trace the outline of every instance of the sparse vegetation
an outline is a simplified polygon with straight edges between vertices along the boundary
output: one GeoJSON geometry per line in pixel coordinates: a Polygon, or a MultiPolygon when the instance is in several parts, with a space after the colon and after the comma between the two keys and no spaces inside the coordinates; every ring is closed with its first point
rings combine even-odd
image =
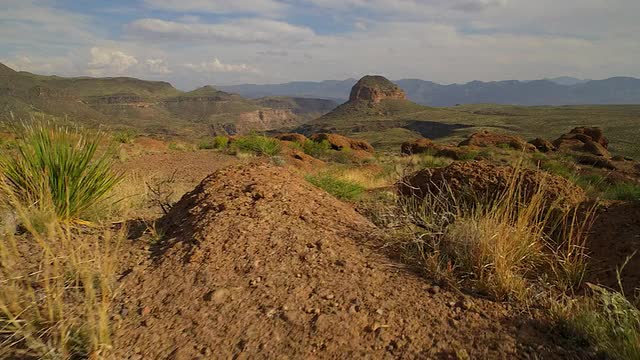
{"type": "Polygon", "coordinates": [[[365,190],[363,186],[349,181],[339,179],[331,174],[321,174],[317,175],[308,175],[304,178],[312,184],[326,191],[339,199],[344,200],[351,201],[359,199],[365,190]]]}
{"type": "Polygon", "coordinates": [[[566,288],[577,287],[584,274],[586,263],[583,250],[585,232],[589,224],[588,220],[578,221],[566,214],[557,226],[557,217],[548,205],[541,187],[524,204],[521,198],[519,178],[515,178],[507,189],[493,201],[479,194],[455,194],[448,188],[441,189],[439,193],[429,194],[420,202],[410,199],[401,202],[404,216],[421,229],[412,241],[414,246],[407,248],[418,250],[420,260],[432,275],[454,283],[460,283],[482,293],[489,294],[498,299],[510,299],[527,300],[535,279],[553,278],[554,284],[566,288]],[[559,238],[553,238],[551,229],[558,226],[567,229],[559,232],[559,238]]]}
{"type": "Polygon", "coordinates": [[[613,185],[609,185],[604,191],[604,198],[614,200],[640,200],[640,185],[632,183],[627,182],[623,182],[613,185]]]}
{"type": "Polygon", "coordinates": [[[331,147],[328,141],[324,140],[321,142],[317,142],[310,140],[304,140],[306,141],[302,144],[302,148],[304,153],[319,159],[325,158],[331,147]]]}
{"type": "Polygon", "coordinates": [[[214,136],[216,137],[202,139],[198,144],[198,149],[222,149],[226,148],[229,142],[229,138],[225,136],[214,136]]]}
{"type": "Polygon", "coordinates": [[[48,198],[58,217],[66,219],[79,219],[87,216],[90,209],[101,202],[121,179],[120,175],[113,172],[111,168],[113,158],[109,151],[98,152],[101,133],[93,134],[74,128],[42,123],[35,123],[23,126],[20,136],[17,140],[17,154],[4,153],[0,158],[0,169],[12,192],[30,207],[39,207],[48,206],[48,198]]]}
{"type": "Polygon", "coordinates": [[[567,324],[574,332],[582,336],[599,352],[605,354],[613,359],[640,359],[640,310],[620,292],[611,291],[599,286],[589,284],[593,294],[588,298],[584,298],[568,309],[565,315],[567,324]]]}
{"type": "Polygon", "coordinates": [[[137,131],[134,129],[123,129],[125,130],[120,130],[113,133],[113,137],[115,141],[119,143],[126,144],[131,143],[133,140],[137,135],[137,131]]]}
{"type": "Polygon", "coordinates": [[[48,359],[105,358],[111,346],[110,308],[115,288],[115,276],[120,258],[117,253],[120,241],[126,232],[124,228],[118,233],[96,222],[90,230],[84,229],[67,220],[83,219],[91,207],[107,199],[107,195],[121,177],[111,171],[110,153],[106,152],[98,153],[98,145],[101,134],[92,134],[73,128],[41,123],[25,126],[17,142],[16,156],[4,155],[1,163],[5,180],[0,187],[0,208],[2,215],[0,242],[0,345],[0,358],[41,358],[48,359]],[[16,234],[16,227],[23,230],[16,234]]]}
{"type": "Polygon", "coordinates": [[[250,152],[259,155],[273,156],[279,154],[281,150],[280,142],[276,139],[264,136],[252,134],[254,135],[241,136],[230,145],[238,150],[242,152],[250,152]]]}

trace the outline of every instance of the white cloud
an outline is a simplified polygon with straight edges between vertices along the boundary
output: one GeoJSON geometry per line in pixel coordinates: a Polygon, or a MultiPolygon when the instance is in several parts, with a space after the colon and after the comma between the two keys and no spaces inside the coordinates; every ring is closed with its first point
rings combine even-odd
{"type": "Polygon", "coordinates": [[[146,68],[150,73],[155,74],[168,74],[172,73],[167,63],[164,59],[146,59],[145,62],[146,68]]]}
{"type": "Polygon", "coordinates": [[[258,70],[246,64],[226,64],[221,62],[217,57],[208,62],[202,62],[198,64],[194,64],[188,63],[183,66],[189,69],[197,72],[208,73],[257,73],[258,70]]]}
{"type": "Polygon", "coordinates": [[[133,37],[149,38],[153,37],[170,40],[199,40],[208,39],[233,42],[245,42],[268,43],[287,41],[300,41],[311,37],[315,34],[310,28],[292,25],[285,22],[263,19],[250,18],[246,19],[239,19],[222,23],[213,24],[195,23],[185,23],[148,18],[136,20],[127,27],[133,37]]]}
{"type": "Polygon", "coordinates": [[[170,11],[183,12],[203,12],[225,14],[233,13],[256,14],[260,14],[264,15],[271,14],[276,14],[286,10],[287,5],[281,2],[272,0],[182,0],[178,1],[172,0],[144,0],[144,3],[150,8],[170,11]]]}
{"type": "Polygon", "coordinates": [[[90,48],[90,61],[88,64],[88,72],[94,76],[117,75],[122,75],[125,71],[138,63],[136,57],[127,54],[119,50],[107,48],[95,47],[90,48]]]}

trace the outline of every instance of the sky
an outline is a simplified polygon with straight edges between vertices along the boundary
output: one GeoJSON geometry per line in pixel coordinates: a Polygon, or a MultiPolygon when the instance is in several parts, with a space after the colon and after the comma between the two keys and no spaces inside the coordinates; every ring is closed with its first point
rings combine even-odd
{"type": "Polygon", "coordinates": [[[619,76],[640,77],[640,0],[226,0],[83,0],[0,0],[0,61],[17,70],[64,76],[129,76],[152,80],[165,80],[184,90],[208,84],[272,83],[357,78],[367,74],[380,74],[392,79],[417,78],[445,84],[512,79],[526,80],[562,76],[597,79],[619,76]]]}

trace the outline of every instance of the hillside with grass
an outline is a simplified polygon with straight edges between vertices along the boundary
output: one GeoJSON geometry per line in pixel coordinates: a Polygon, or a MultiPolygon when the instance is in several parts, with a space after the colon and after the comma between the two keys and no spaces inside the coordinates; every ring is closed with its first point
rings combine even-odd
{"type": "Polygon", "coordinates": [[[142,80],[128,77],[100,78],[79,77],[74,79],[55,76],[45,76],[15,71],[0,63],[0,107],[6,120],[24,119],[42,115],[85,123],[91,126],[105,126],[116,129],[134,129],[142,133],[166,136],[191,137],[202,135],[232,134],[276,129],[285,126],[290,127],[302,123],[329,111],[330,106],[323,102],[319,105],[312,99],[299,100],[284,98],[270,107],[267,100],[254,101],[207,86],[187,92],[180,91],[167,82],[142,80]]]}

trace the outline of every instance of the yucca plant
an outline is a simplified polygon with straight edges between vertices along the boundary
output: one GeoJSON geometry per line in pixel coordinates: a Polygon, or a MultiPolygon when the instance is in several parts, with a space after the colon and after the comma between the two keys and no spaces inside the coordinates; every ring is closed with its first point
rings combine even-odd
{"type": "Polygon", "coordinates": [[[62,126],[44,122],[23,124],[18,131],[20,135],[16,143],[16,152],[0,155],[0,170],[10,189],[23,201],[30,206],[41,206],[46,198],[50,198],[56,213],[60,218],[65,220],[82,219],[88,210],[105,198],[113,187],[122,179],[121,175],[112,171],[112,158],[109,151],[98,152],[101,136],[100,132],[92,133],[74,127],[62,126]]]}

